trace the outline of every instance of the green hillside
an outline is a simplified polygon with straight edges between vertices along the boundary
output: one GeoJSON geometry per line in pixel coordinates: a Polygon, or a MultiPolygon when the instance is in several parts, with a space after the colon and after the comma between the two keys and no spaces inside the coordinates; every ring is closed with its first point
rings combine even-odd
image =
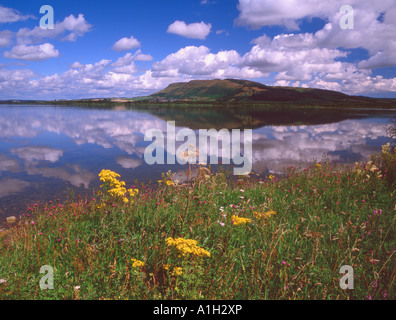
{"type": "Polygon", "coordinates": [[[285,87],[267,86],[257,82],[242,80],[230,79],[220,80],[216,79],[214,80],[195,80],[188,82],[175,83],[171,84],[166,88],[147,97],[149,99],[161,102],[166,101],[170,102],[177,101],[203,101],[226,102],[238,102],[271,103],[275,102],[286,103],[290,102],[308,105],[313,105],[317,104],[324,105],[338,104],[365,105],[379,105],[396,107],[396,99],[377,99],[360,96],[350,96],[339,92],[327,90],[308,88],[285,87]]]}

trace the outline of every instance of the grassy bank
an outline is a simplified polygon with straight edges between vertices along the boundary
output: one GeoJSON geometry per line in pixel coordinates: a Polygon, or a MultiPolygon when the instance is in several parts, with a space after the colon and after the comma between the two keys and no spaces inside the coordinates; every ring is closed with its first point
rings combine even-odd
{"type": "Polygon", "coordinates": [[[342,166],[332,162],[313,163],[306,168],[290,167],[285,177],[279,178],[271,176],[266,179],[258,179],[254,176],[232,179],[231,167],[223,167],[213,174],[208,167],[196,166],[198,175],[188,183],[179,184],[166,173],[155,191],[145,186],[124,186],[121,177],[107,170],[99,174],[104,186],[88,201],[76,200],[65,203],[49,203],[42,207],[32,205],[16,225],[10,227],[0,241],[0,299],[392,299],[396,298],[395,281],[395,188],[396,156],[385,146],[382,153],[373,158],[373,162],[342,166]],[[344,265],[352,265],[354,273],[354,289],[342,290],[339,285],[340,269],[344,265]],[[41,290],[39,283],[44,274],[39,273],[44,264],[54,268],[54,289],[41,290]]]}

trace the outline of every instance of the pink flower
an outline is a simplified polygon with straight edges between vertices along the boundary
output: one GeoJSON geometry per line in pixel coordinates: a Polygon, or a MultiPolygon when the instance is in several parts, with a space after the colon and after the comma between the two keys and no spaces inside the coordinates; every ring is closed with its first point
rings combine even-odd
{"type": "Polygon", "coordinates": [[[286,261],[282,261],[282,264],[286,265],[286,261]]]}
{"type": "Polygon", "coordinates": [[[33,222],[32,220],[31,225],[34,226],[35,224],[34,220],[33,222]]]}

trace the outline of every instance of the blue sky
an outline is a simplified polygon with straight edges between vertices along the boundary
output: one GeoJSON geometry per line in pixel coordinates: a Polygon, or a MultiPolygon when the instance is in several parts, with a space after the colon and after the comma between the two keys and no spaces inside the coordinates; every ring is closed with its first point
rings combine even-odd
{"type": "Polygon", "coordinates": [[[98,1],[93,0],[75,1],[14,1],[0,2],[0,99],[48,99],[102,97],[131,97],[151,94],[174,82],[189,81],[194,79],[235,78],[257,81],[269,85],[311,87],[341,91],[349,94],[382,97],[396,97],[396,10],[394,0],[385,0],[379,3],[369,0],[349,0],[352,10],[347,21],[354,29],[342,29],[340,22],[347,12],[339,12],[345,1],[291,0],[194,0],[98,1]],[[40,29],[40,7],[45,4],[53,6],[55,29],[40,29]]]}

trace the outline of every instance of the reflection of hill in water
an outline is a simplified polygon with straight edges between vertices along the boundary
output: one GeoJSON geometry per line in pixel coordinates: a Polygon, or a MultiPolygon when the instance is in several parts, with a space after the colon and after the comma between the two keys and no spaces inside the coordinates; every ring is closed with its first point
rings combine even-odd
{"type": "Polygon", "coordinates": [[[183,127],[187,127],[195,130],[200,129],[208,129],[213,128],[217,130],[224,128],[229,129],[237,128],[242,129],[257,129],[265,126],[288,125],[320,125],[334,123],[350,119],[360,119],[370,117],[376,114],[382,117],[387,115],[392,116],[396,116],[396,112],[383,110],[364,110],[316,109],[312,108],[302,109],[274,111],[275,110],[256,110],[252,109],[248,110],[220,109],[213,110],[201,109],[194,109],[190,110],[184,109],[179,110],[175,109],[151,108],[145,111],[166,121],[176,121],[176,126],[183,127]]]}

